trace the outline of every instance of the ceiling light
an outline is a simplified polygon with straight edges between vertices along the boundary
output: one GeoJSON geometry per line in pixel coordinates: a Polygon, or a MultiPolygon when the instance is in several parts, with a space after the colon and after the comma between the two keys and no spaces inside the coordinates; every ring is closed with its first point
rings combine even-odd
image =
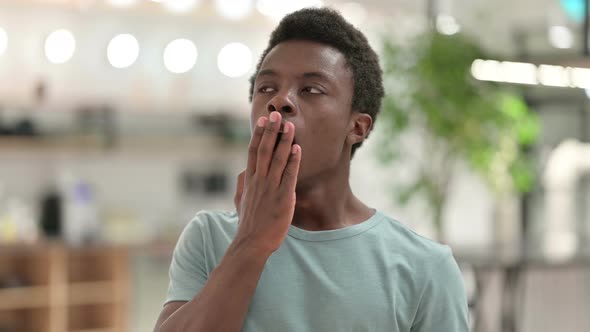
{"type": "Polygon", "coordinates": [[[525,84],[529,84],[533,85],[538,83],[537,78],[537,69],[536,65],[529,63],[514,62],[504,61],[501,65],[501,73],[502,81],[510,83],[525,84]]]}
{"type": "Polygon", "coordinates": [[[568,49],[572,47],[574,42],[572,33],[568,27],[562,26],[552,26],[549,30],[548,36],[550,42],[553,47],[561,49],[568,49]]]}
{"type": "Polygon", "coordinates": [[[180,14],[189,12],[195,8],[200,1],[201,0],[164,0],[166,1],[162,1],[162,5],[170,12],[180,14]]]}
{"type": "Polygon", "coordinates": [[[242,76],[250,70],[252,65],[252,52],[246,45],[239,43],[230,43],[222,48],[218,55],[218,68],[226,76],[234,78],[242,76]]]}
{"type": "Polygon", "coordinates": [[[107,57],[109,62],[113,67],[118,68],[125,68],[130,66],[137,60],[139,53],[139,44],[136,38],[129,34],[121,34],[114,37],[109,43],[107,49],[107,57]]]}
{"type": "Polygon", "coordinates": [[[165,67],[172,73],[184,73],[192,69],[197,61],[198,52],[194,43],[186,39],[176,39],[168,44],[165,49],[163,55],[165,67]]]}
{"type": "Polygon", "coordinates": [[[460,27],[455,18],[451,16],[447,15],[438,15],[436,21],[436,27],[439,32],[446,35],[452,35],[457,33],[460,31],[460,27]]]}
{"type": "Polygon", "coordinates": [[[570,86],[569,74],[569,70],[561,66],[547,65],[540,65],[538,68],[538,72],[539,82],[544,85],[547,86],[566,87],[570,86]]]}
{"type": "Polygon", "coordinates": [[[576,87],[586,89],[590,89],[590,69],[588,68],[571,68],[570,73],[571,81],[573,86],[576,87]]]}
{"type": "Polygon", "coordinates": [[[107,2],[113,6],[115,7],[124,8],[130,7],[136,4],[137,2],[137,0],[108,0],[107,2]]]}
{"type": "Polygon", "coordinates": [[[471,72],[474,78],[485,81],[501,81],[500,72],[500,62],[493,60],[486,60],[478,59],[473,62],[471,68],[471,72]]]}
{"type": "Polygon", "coordinates": [[[66,62],[71,59],[75,51],[76,45],[75,39],[73,35],[70,31],[63,29],[52,32],[45,41],[45,46],[44,48],[47,59],[52,63],[57,64],[61,64],[66,62]]]}
{"type": "Polygon", "coordinates": [[[238,20],[242,19],[246,17],[251,13],[253,5],[251,0],[216,0],[215,3],[216,8],[220,15],[227,19],[234,20],[238,20]]]}

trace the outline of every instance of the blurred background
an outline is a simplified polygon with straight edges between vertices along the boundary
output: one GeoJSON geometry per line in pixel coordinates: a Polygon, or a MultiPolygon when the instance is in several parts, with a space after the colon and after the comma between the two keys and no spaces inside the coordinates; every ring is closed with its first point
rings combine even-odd
{"type": "Polygon", "coordinates": [[[366,34],[383,63],[387,96],[372,135],[352,160],[351,185],[361,199],[426,236],[451,246],[466,280],[473,331],[590,331],[590,189],[588,176],[590,169],[590,50],[587,0],[387,0],[343,1],[325,0],[1,0],[0,5],[0,331],[101,332],[151,331],[162,307],[168,284],[168,268],[175,243],[182,229],[200,209],[232,209],[236,175],[244,168],[249,132],[248,80],[273,28],[285,14],[307,6],[332,6],[366,34]]]}

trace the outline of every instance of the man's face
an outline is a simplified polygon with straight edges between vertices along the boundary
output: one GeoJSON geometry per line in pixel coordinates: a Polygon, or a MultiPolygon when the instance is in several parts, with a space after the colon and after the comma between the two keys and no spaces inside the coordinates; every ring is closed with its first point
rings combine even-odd
{"type": "Polygon", "coordinates": [[[350,159],[350,154],[344,156],[347,136],[351,128],[351,106],[353,91],[352,73],[346,65],[345,56],[333,47],[310,41],[292,40],[278,44],[265,57],[255,81],[252,103],[251,124],[252,129],[258,118],[262,116],[268,116],[272,110],[280,111],[284,121],[291,121],[295,127],[295,142],[302,147],[302,158],[299,175],[299,180],[315,178],[338,167],[344,158],[350,159]]]}

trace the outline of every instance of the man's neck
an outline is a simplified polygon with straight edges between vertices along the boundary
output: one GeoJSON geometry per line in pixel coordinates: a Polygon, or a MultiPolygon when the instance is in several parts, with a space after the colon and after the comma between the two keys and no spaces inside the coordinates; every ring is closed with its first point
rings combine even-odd
{"type": "Polygon", "coordinates": [[[352,192],[349,183],[349,171],[346,167],[345,169],[334,172],[320,180],[315,179],[308,185],[302,185],[297,191],[297,198],[293,220],[292,224],[296,227],[311,231],[328,230],[338,229],[360,223],[368,219],[375,212],[357,198],[352,192]]]}

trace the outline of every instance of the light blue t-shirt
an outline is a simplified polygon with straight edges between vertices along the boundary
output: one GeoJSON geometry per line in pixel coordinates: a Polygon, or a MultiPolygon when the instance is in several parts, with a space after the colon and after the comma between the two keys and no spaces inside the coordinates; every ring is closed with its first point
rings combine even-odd
{"type": "MultiPolygon", "coordinates": [[[[378,212],[364,222],[337,230],[319,231],[307,231],[291,225],[284,242],[268,259],[251,302],[242,332],[325,332],[340,331],[369,332],[385,331],[392,332],[468,332],[468,311],[462,276],[449,248],[418,235],[400,223],[378,212]]],[[[183,231],[175,248],[170,269],[170,283],[166,301],[190,301],[205,284],[212,270],[218,265],[236,233],[238,217],[235,212],[216,212],[204,211],[198,213],[183,231]]]]}

